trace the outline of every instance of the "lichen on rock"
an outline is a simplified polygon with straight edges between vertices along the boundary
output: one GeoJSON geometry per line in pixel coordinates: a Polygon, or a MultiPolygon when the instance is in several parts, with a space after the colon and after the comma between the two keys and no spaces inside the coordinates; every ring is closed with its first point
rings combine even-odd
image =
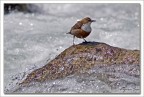
{"type": "Polygon", "coordinates": [[[54,59],[44,66],[40,68],[35,70],[29,74],[27,76],[25,80],[21,83],[19,84],[23,85],[28,84],[34,81],[42,82],[47,80],[51,80],[65,77],[72,74],[81,73],[86,71],[94,66],[101,64],[107,65],[111,65],[116,64],[114,65],[121,64],[139,64],[140,62],[140,51],[138,50],[129,50],[121,48],[115,47],[109,45],[104,43],[92,42],[86,42],[88,43],[83,43],[76,45],[74,45],[70,47],[65,50],[54,59]]]}

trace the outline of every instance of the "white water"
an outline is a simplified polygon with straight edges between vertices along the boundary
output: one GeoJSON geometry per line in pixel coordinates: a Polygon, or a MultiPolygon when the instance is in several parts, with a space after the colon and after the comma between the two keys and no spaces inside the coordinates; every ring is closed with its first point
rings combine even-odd
{"type": "MultiPolygon", "coordinates": [[[[140,4],[37,4],[38,8],[36,13],[28,13],[26,14],[18,12],[19,13],[12,13],[4,16],[4,92],[7,93],[140,93],[140,88],[139,65],[128,65],[112,66],[106,67],[110,69],[97,67],[94,71],[96,74],[94,77],[92,72],[89,76],[85,75],[72,75],[63,79],[59,79],[48,82],[42,83],[37,83],[28,87],[24,87],[20,88],[15,84],[21,81],[25,78],[27,74],[36,69],[43,66],[51,60],[57,55],[65,49],[72,45],[72,36],[66,34],[75,23],[77,19],[80,19],[86,16],[88,16],[97,21],[98,22],[92,23],[92,33],[85,39],[88,41],[104,42],[113,46],[129,49],[140,49],[140,4]],[[133,70],[132,74],[129,74],[131,68],[133,70]],[[103,75],[109,79],[102,79],[103,75]],[[116,76],[113,79],[112,75],[116,76]],[[110,79],[113,82],[109,83],[110,79]]],[[[75,39],[76,44],[80,43],[84,40],[80,39],[75,39]]]]}

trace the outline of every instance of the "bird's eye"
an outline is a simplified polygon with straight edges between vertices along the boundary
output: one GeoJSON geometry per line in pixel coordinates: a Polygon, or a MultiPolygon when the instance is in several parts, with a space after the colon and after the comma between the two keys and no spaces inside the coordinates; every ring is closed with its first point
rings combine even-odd
{"type": "Polygon", "coordinates": [[[90,21],[92,20],[88,18],[88,21],[90,21]]]}

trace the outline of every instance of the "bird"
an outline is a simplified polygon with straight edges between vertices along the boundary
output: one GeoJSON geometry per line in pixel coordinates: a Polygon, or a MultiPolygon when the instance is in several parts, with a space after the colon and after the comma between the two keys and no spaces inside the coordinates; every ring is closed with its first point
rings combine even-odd
{"type": "Polygon", "coordinates": [[[74,46],[74,41],[75,37],[80,38],[81,38],[85,41],[83,42],[88,42],[84,39],[88,36],[89,36],[92,30],[91,25],[92,22],[96,22],[96,20],[92,20],[90,17],[86,17],[78,21],[77,22],[73,27],[72,25],[72,27],[68,33],[66,34],[70,34],[73,35],[73,44],[74,46]]]}

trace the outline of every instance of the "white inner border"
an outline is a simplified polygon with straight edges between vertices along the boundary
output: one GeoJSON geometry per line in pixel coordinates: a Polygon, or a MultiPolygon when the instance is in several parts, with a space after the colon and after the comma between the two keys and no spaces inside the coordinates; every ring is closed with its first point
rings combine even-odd
{"type": "Polygon", "coordinates": [[[144,18],[143,11],[144,7],[143,6],[143,0],[137,0],[133,1],[135,0],[127,1],[105,1],[101,0],[97,1],[68,1],[70,0],[66,1],[54,1],[56,0],[50,1],[32,1],[26,0],[22,1],[12,0],[13,1],[6,0],[2,0],[1,2],[0,0],[0,4],[1,10],[0,9],[1,14],[1,18],[0,20],[1,26],[0,43],[1,41],[0,45],[1,49],[0,50],[1,54],[0,58],[1,58],[0,64],[1,68],[1,73],[0,71],[1,76],[1,80],[0,81],[1,81],[0,86],[1,91],[0,92],[1,95],[0,96],[3,97],[3,96],[10,97],[8,96],[14,97],[29,96],[33,97],[50,96],[59,96],[63,97],[72,96],[79,96],[83,97],[86,96],[85,97],[89,96],[106,97],[120,97],[122,96],[127,97],[131,96],[132,97],[142,97],[144,96],[143,89],[144,91],[143,85],[144,77],[143,72],[144,74],[143,70],[144,72],[143,56],[144,52],[142,51],[144,50],[143,45],[143,25],[144,27],[143,22],[143,16],[144,18]],[[53,94],[47,94],[41,95],[43,94],[38,95],[37,93],[37,95],[23,94],[19,95],[21,94],[15,95],[14,94],[12,95],[4,94],[4,88],[3,90],[4,85],[3,82],[4,84],[3,80],[4,81],[3,77],[4,73],[3,75],[4,69],[4,65],[3,67],[4,63],[3,64],[4,60],[4,55],[2,54],[4,54],[3,50],[4,52],[3,41],[4,43],[3,38],[3,32],[4,34],[3,29],[4,31],[3,24],[3,16],[4,18],[3,13],[4,13],[3,11],[4,3],[139,3],[141,6],[141,67],[140,65],[141,69],[141,94],[135,94],[131,95],[127,94],[124,95],[120,94],[115,94],[111,95],[107,94],[103,95],[95,94],[89,95],[91,94],[85,95],[85,94],[81,95],[72,94],[70,95],[65,95],[59,94],[61,95],[53,94]]]}

